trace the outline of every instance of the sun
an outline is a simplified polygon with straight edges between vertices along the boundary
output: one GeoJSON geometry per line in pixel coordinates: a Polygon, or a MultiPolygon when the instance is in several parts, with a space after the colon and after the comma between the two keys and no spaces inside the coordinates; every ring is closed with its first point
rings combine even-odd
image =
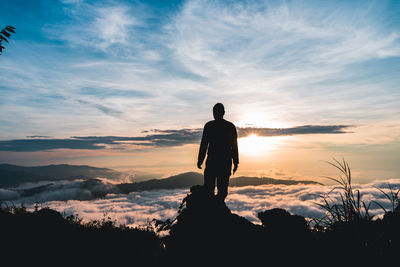
{"type": "Polygon", "coordinates": [[[241,138],[238,139],[238,143],[239,151],[240,154],[244,154],[250,156],[259,156],[266,153],[274,148],[274,144],[266,137],[262,137],[258,136],[255,134],[251,134],[251,135],[241,138]]]}

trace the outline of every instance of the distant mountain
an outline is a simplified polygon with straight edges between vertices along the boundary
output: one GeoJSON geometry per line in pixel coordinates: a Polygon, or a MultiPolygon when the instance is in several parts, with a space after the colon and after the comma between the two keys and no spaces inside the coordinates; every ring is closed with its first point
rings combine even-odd
{"type": "MultiPolygon", "coordinates": [[[[107,168],[100,168],[84,165],[70,165],[66,164],[28,167],[6,164],[0,164],[0,188],[11,188],[29,182],[34,184],[45,181],[51,182],[49,184],[33,186],[26,189],[18,190],[21,196],[31,196],[47,191],[62,190],[64,186],[70,187],[72,185],[64,185],[59,183],[53,184],[51,183],[63,180],[72,181],[79,179],[85,180],[82,182],[74,182],[75,187],[91,191],[102,188],[101,194],[114,193],[126,193],[150,190],[188,188],[194,185],[203,184],[203,174],[195,172],[188,172],[161,179],[153,179],[139,182],[115,184],[109,184],[94,178],[103,177],[119,181],[122,177],[126,176],[126,174],[107,168]]],[[[230,179],[230,186],[253,186],[269,184],[283,184],[288,185],[301,184],[318,184],[317,182],[311,181],[284,180],[280,179],[250,177],[243,176],[230,179]]],[[[98,196],[98,193],[92,195],[98,196]]]]}
{"type": "Polygon", "coordinates": [[[111,179],[120,179],[124,174],[108,168],[100,168],[84,165],[70,165],[66,164],[28,167],[6,164],[0,164],[0,188],[17,186],[24,183],[31,182],[33,183],[43,181],[55,181],[64,180],[89,179],[99,177],[105,177],[111,179]]]}
{"type": "MultiPolygon", "coordinates": [[[[188,172],[162,179],[154,179],[142,182],[132,183],[124,183],[116,185],[121,192],[126,194],[132,192],[150,190],[170,189],[185,188],[189,188],[194,185],[203,184],[203,174],[198,173],[194,172],[188,172]]],[[[235,178],[231,178],[229,184],[231,186],[254,186],[270,184],[282,184],[286,185],[305,184],[321,184],[313,181],[307,181],[305,180],[301,181],[297,180],[287,180],[268,178],[248,177],[242,176],[235,178]]]]}
{"type": "Polygon", "coordinates": [[[146,181],[134,183],[123,183],[117,185],[118,189],[123,193],[127,193],[139,191],[167,189],[189,188],[194,185],[203,184],[203,175],[199,173],[193,172],[184,173],[166,178],[160,179],[153,179],[146,181]]]}
{"type": "MultiPolygon", "coordinates": [[[[195,172],[188,172],[162,179],[154,179],[142,182],[114,184],[100,179],[92,178],[81,180],[70,181],[66,183],[54,181],[48,183],[34,184],[30,187],[6,190],[9,194],[0,194],[0,201],[5,200],[14,200],[20,198],[31,198],[31,201],[41,202],[44,201],[51,201],[55,200],[59,201],[74,200],[88,200],[102,198],[109,194],[127,194],[131,192],[147,191],[151,190],[182,189],[189,188],[194,185],[199,185],[203,184],[203,175],[195,172]]],[[[270,184],[281,184],[285,185],[304,184],[318,184],[317,182],[309,181],[304,181],[284,180],[269,178],[245,177],[230,178],[230,186],[254,186],[270,184]]]]}

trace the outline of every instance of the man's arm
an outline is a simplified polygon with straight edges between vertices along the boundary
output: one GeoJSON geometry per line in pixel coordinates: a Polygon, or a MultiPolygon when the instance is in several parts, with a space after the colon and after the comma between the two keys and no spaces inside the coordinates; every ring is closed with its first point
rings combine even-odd
{"type": "Polygon", "coordinates": [[[232,157],[234,165],[233,174],[235,173],[238,167],[239,161],[238,145],[237,138],[237,131],[235,126],[234,125],[233,144],[232,150],[233,154],[232,157]]]}
{"type": "Polygon", "coordinates": [[[207,149],[208,147],[208,142],[209,144],[208,138],[208,134],[207,123],[204,127],[202,137],[200,146],[199,150],[197,166],[200,170],[201,168],[201,166],[205,158],[207,149]]]}

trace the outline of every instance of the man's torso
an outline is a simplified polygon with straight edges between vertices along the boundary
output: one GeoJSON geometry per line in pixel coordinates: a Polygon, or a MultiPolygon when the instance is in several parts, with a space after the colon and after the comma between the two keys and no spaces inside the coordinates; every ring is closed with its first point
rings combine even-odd
{"type": "Polygon", "coordinates": [[[214,162],[232,162],[233,147],[236,136],[236,127],[230,122],[222,119],[220,120],[214,120],[209,122],[205,125],[205,129],[207,133],[207,138],[209,143],[207,157],[207,162],[213,161],[214,162]]]}

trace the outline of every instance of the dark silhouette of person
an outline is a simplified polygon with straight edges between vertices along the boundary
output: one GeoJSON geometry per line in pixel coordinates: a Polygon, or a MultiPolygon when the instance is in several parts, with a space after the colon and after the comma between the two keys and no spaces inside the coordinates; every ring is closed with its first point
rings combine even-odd
{"type": "Polygon", "coordinates": [[[222,118],[224,117],[225,111],[223,104],[218,103],[213,106],[213,112],[214,120],[207,122],[204,127],[199,152],[197,166],[200,169],[207,153],[206,167],[204,173],[204,186],[207,191],[214,196],[215,185],[217,182],[217,190],[218,188],[217,198],[218,198],[224,201],[228,193],[229,178],[230,178],[232,166],[232,161],[234,165],[233,172],[234,175],[238,167],[239,161],[237,138],[237,132],[234,124],[222,118]]]}

